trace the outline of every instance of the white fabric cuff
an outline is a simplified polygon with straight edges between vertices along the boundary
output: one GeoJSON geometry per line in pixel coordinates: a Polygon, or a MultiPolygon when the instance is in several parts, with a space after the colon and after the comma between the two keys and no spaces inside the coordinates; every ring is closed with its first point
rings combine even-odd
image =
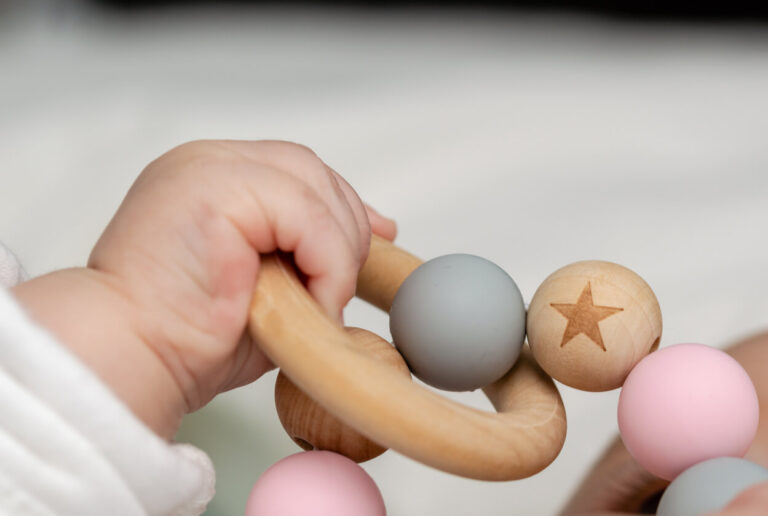
{"type": "Polygon", "coordinates": [[[44,330],[32,323],[8,291],[0,287],[0,446],[0,514],[27,515],[131,515],[200,515],[213,496],[215,475],[211,462],[205,453],[189,445],[171,444],[161,439],[143,424],[88,368],[44,330]]]}
{"type": "Polygon", "coordinates": [[[16,256],[6,247],[0,241],[0,287],[11,287],[25,280],[27,275],[16,256]]]}

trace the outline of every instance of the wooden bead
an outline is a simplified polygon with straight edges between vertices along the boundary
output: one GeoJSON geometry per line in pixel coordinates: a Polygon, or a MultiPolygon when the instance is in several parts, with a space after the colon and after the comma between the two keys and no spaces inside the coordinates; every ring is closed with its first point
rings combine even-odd
{"type": "MultiPolygon", "coordinates": [[[[297,387],[281,370],[275,384],[275,402],[279,418],[288,435],[301,447],[306,450],[327,450],[337,452],[357,462],[364,462],[382,454],[387,449],[374,442],[339,420],[297,387]]],[[[347,327],[346,331],[360,351],[376,360],[387,364],[410,379],[410,372],[403,358],[391,344],[374,333],[356,327],[347,327]]]]}
{"type": "Polygon", "coordinates": [[[548,277],[536,291],[527,314],[527,337],[535,359],[544,370],[555,379],[574,388],[589,391],[605,391],[620,387],[633,367],[646,355],[658,348],[662,329],[661,311],[654,293],[644,280],[631,270],[613,263],[597,261],[583,261],[563,267],[548,277]]]}
{"type": "MultiPolygon", "coordinates": [[[[330,319],[311,297],[297,275],[294,265],[283,255],[262,255],[258,282],[255,287],[249,317],[249,332],[266,356],[332,413],[373,440],[419,462],[449,473],[479,480],[506,481],[526,478],[543,470],[557,457],[564,443],[567,424],[562,400],[553,381],[536,363],[525,347],[513,369],[497,382],[482,389],[497,412],[474,409],[425,388],[398,371],[358,350],[351,336],[336,322],[330,319]]],[[[358,292],[364,299],[381,307],[390,307],[398,287],[420,262],[382,238],[373,235],[369,257],[359,276],[358,292]],[[395,259],[400,255],[407,255],[407,259],[395,259]]]]}

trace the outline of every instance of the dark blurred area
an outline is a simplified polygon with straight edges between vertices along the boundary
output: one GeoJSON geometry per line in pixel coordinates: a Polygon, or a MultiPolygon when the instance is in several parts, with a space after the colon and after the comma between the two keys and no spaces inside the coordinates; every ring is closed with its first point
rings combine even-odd
{"type": "Polygon", "coordinates": [[[768,4],[762,2],[744,1],[687,2],[683,1],[652,2],[635,0],[631,1],[611,1],[589,0],[562,1],[554,0],[480,1],[475,2],[459,1],[422,1],[388,0],[361,2],[345,1],[319,1],[291,2],[279,1],[265,2],[249,0],[231,0],[224,2],[205,0],[94,0],[94,2],[111,8],[125,10],[186,5],[259,5],[279,7],[291,6],[302,7],[333,6],[378,9],[401,8],[478,8],[505,11],[546,12],[579,12],[626,18],[641,18],[653,20],[661,20],[740,21],[768,20],[768,4]]]}

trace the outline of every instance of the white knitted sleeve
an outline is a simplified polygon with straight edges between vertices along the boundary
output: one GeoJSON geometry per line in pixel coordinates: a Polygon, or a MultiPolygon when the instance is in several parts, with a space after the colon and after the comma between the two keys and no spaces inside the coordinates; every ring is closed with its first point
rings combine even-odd
{"type": "Polygon", "coordinates": [[[16,257],[11,251],[0,242],[0,287],[10,287],[26,279],[26,273],[16,257]]]}
{"type": "MultiPolygon", "coordinates": [[[[0,515],[23,515],[131,516],[138,515],[200,515],[214,494],[214,471],[207,454],[191,446],[168,443],[157,436],[137,419],[133,414],[95,375],[51,335],[29,319],[8,291],[0,285],[0,515]]],[[[10,277],[15,269],[17,280],[22,277],[21,269],[8,264],[13,256],[3,248],[0,252],[0,273],[10,277]]]]}

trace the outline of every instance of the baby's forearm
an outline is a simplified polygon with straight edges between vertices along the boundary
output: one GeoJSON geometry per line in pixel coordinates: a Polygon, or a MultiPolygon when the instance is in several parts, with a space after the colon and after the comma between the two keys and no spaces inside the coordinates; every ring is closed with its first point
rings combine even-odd
{"type": "MultiPolygon", "coordinates": [[[[15,287],[13,293],[32,318],[52,333],[102,379],[136,416],[160,436],[167,438],[171,437],[185,411],[185,402],[179,387],[161,360],[134,330],[133,320],[137,309],[123,296],[107,274],[91,269],[77,268],[58,271],[30,280],[15,287]]],[[[79,393],[73,392],[75,398],[79,393]]]]}

